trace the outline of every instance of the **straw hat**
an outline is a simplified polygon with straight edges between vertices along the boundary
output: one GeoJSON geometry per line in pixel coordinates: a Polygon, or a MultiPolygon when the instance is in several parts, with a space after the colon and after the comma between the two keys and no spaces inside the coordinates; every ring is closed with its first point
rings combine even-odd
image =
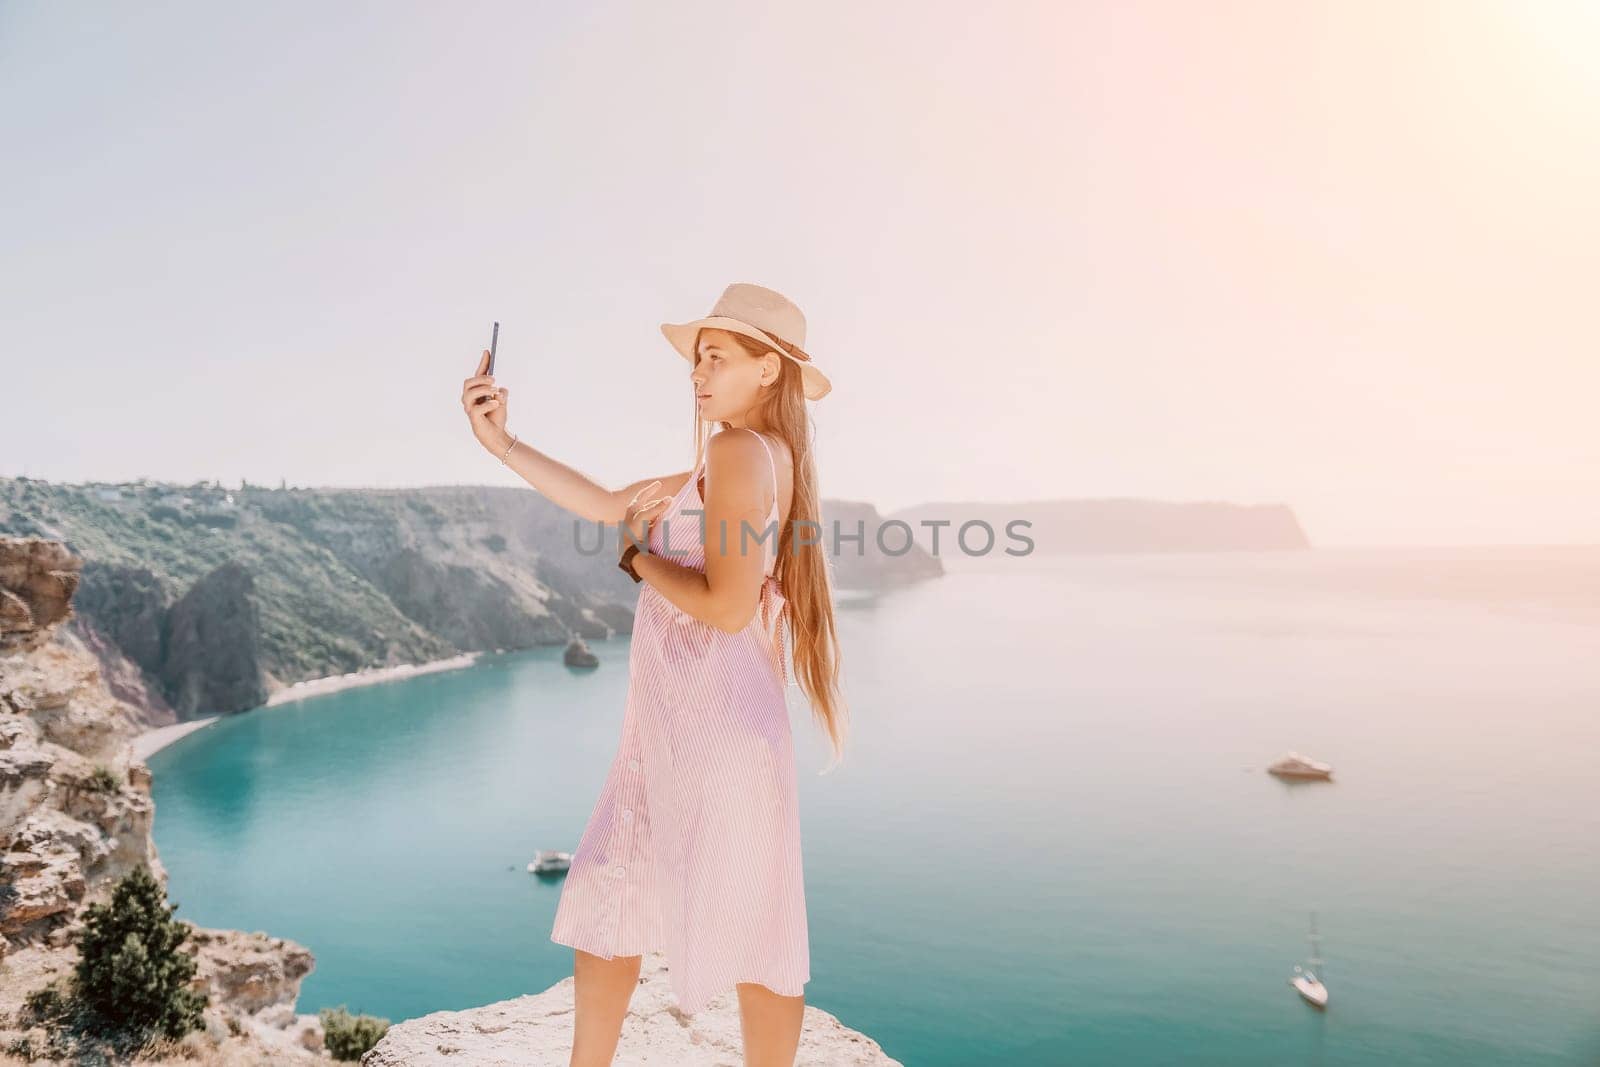
{"type": "Polygon", "coordinates": [[[726,288],[707,317],[680,324],[662,323],[660,329],[673,346],[692,366],[696,358],[693,347],[699,329],[716,328],[743,334],[768,345],[800,368],[806,399],[819,400],[831,390],[831,381],[803,349],[806,328],[804,315],[795,304],[776,291],[750,283],[734,283],[726,288]],[[775,338],[792,346],[776,343],[775,338]]]}

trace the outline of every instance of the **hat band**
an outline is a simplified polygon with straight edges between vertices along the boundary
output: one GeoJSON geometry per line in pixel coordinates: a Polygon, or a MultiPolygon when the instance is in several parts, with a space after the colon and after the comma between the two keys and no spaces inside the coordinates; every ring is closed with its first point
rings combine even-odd
{"type": "Polygon", "coordinates": [[[786,339],[771,331],[767,330],[763,330],[763,332],[780,341],[791,350],[785,353],[800,361],[809,362],[810,358],[809,354],[799,347],[786,339]]]}

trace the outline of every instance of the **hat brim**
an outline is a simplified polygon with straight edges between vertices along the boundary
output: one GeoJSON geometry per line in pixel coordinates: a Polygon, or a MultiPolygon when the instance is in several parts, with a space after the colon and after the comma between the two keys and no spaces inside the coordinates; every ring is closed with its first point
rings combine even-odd
{"type": "Polygon", "coordinates": [[[699,331],[706,328],[722,329],[742,334],[768,345],[795,364],[801,371],[804,394],[807,399],[819,400],[831,391],[831,381],[814,363],[793,357],[767,333],[740,320],[721,316],[712,316],[681,324],[661,323],[660,329],[673,348],[692,365],[694,361],[693,347],[699,331]]]}

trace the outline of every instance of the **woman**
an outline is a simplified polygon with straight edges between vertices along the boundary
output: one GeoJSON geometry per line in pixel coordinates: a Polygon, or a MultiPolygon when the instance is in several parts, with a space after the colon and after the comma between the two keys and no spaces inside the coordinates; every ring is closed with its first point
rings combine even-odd
{"type": "Polygon", "coordinates": [[[805,319],[796,305],[771,289],[739,282],[726,288],[707,318],[660,328],[690,365],[697,459],[691,470],[610,490],[520,441],[505,429],[508,391],[481,372],[465,381],[462,399],[478,441],[552,501],[585,519],[620,524],[619,565],[641,584],[630,651],[628,693],[619,748],[572,860],[557,909],[550,940],[575,949],[574,1067],[611,1064],[644,951],[664,950],[679,1009],[690,1015],[730,987],[737,988],[746,1065],[789,1067],[796,1055],[810,971],[793,750],[786,701],[785,622],[797,680],[831,742],[835,764],[842,755],[846,713],[839,691],[839,656],[805,399],[819,400],[832,386],[804,349],[805,319]]]}

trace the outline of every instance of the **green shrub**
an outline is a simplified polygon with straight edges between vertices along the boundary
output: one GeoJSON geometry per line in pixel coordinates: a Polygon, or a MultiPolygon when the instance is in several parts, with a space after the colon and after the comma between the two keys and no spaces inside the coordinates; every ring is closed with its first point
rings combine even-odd
{"type": "MultiPolygon", "coordinates": [[[[6,1052],[25,1061],[66,1062],[85,1067],[109,1062],[120,1045],[97,1041],[82,1004],[74,995],[72,977],[67,975],[44,987],[31,991],[25,996],[22,1009],[16,1013],[15,1025],[31,1029],[37,1027],[44,1031],[40,1039],[25,1035],[7,1046],[6,1052]]],[[[124,1051],[132,1042],[122,1042],[124,1051]]]]}
{"type": "Polygon", "coordinates": [[[58,981],[49,985],[32,991],[26,995],[24,1002],[25,1019],[28,1025],[41,1025],[47,1028],[58,1028],[70,1020],[73,1009],[73,1004],[69,989],[64,982],[58,981]]]}
{"type": "Polygon", "coordinates": [[[84,912],[85,925],[74,975],[74,995],[81,1008],[81,1028],[95,1034],[114,1035],[134,1043],[161,1036],[176,1038],[203,1025],[202,1012],[207,1002],[205,994],[188,988],[198,968],[194,957],[180,949],[188,934],[187,925],[170,917],[177,907],[167,905],[164,892],[146,865],[141,864],[119,881],[108,904],[91,904],[84,912]]]}
{"type": "Polygon", "coordinates": [[[35,1044],[31,1037],[26,1034],[7,1044],[4,1051],[7,1055],[18,1058],[28,1063],[46,1058],[48,1050],[35,1044]]]}
{"type": "Polygon", "coordinates": [[[81,784],[84,789],[91,792],[110,793],[115,792],[121,787],[121,779],[113,770],[102,764],[97,764],[92,773],[83,780],[81,784]]]}
{"type": "Polygon", "coordinates": [[[324,1045],[335,1060],[357,1061],[381,1040],[389,1025],[389,1020],[368,1015],[351,1015],[344,1004],[338,1007],[322,1009],[319,1013],[324,1032],[324,1045]]]}

